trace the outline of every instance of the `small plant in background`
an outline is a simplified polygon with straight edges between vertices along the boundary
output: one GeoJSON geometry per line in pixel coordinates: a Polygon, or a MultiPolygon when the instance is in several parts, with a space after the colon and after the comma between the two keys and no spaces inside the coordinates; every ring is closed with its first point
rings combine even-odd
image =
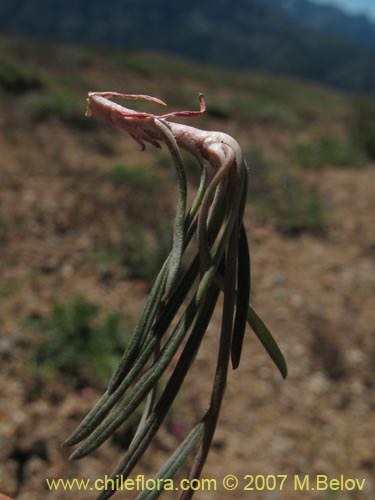
{"type": "Polygon", "coordinates": [[[254,164],[257,168],[257,172],[249,188],[249,198],[254,204],[259,214],[265,217],[278,229],[283,233],[290,236],[298,236],[303,233],[310,233],[322,236],[327,232],[327,219],[321,195],[318,189],[304,180],[301,172],[283,168],[283,169],[270,166],[264,158],[255,156],[254,164]]]}
{"type": "Polygon", "coordinates": [[[82,130],[91,130],[96,127],[82,118],[81,102],[72,98],[69,94],[57,88],[52,88],[45,91],[31,92],[24,96],[20,103],[20,107],[24,115],[32,122],[43,122],[53,119],[57,119],[70,126],[82,130]]]}
{"type": "Polygon", "coordinates": [[[27,92],[43,89],[44,85],[42,79],[33,68],[31,68],[15,60],[2,57],[0,59],[0,88],[8,92],[15,94],[23,94],[27,92]]]}
{"type": "Polygon", "coordinates": [[[54,373],[72,378],[78,387],[93,383],[101,384],[111,373],[119,361],[121,352],[128,342],[129,338],[129,331],[125,324],[124,320],[118,312],[112,311],[101,315],[99,306],[90,302],[78,295],[69,303],[56,303],[49,316],[32,321],[32,325],[35,330],[43,332],[33,353],[34,363],[37,371],[54,373]]]}
{"type": "Polygon", "coordinates": [[[122,236],[120,245],[121,253],[121,263],[128,268],[131,278],[140,279],[144,279],[151,282],[156,276],[159,270],[163,264],[169,253],[172,241],[170,224],[168,220],[160,218],[154,222],[154,226],[152,230],[148,232],[146,228],[142,227],[133,219],[127,219],[123,226],[122,236]]]}
{"type": "Polygon", "coordinates": [[[127,198],[125,219],[120,228],[118,242],[110,247],[100,249],[94,253],[99,260],[106,261],[115,261],[127,268],[130,278],[141,279],[152,282],[167,256],[171,245],[171,224],[165,216],[158,214],[158,206],[163,184],[161,176],[152,169],[141,165],[132,165],[116,164],[106,168],[100,178],[117,186],[126,186],[130,193],[127,198]],[[138,212],[142,209],[142,215],[138,212]]]}
{"type": "Polygon", "coordinates": [[[326,137],[317,137],[309,142],[298,143],[295,148],[292,157],[297,166],[319,169],[328,166],[345,167],[362,166],[364,162],[363,154],[360,149],[356,147],[354,143],[350,140],[344,141],[335,137],[324,136],[326,137]]]}
{"type": "Polygon", "coordinates": [[[138,190],[143,194],[144,190],[153,191],[161,187],[161,178],[152,170],[139,165],[132,165],[116,164],[106,169],[102,176],[103,179],[111,182],[117,185],[120,184],[124,184],[138,190]]]}
{"type": "Polygon", "coordinates": [[[353,109],[351,127],[351,131],[353,140],[363,151],[370,160],[375,161],[375,97],[363,97],[357,97],[353,102],[353,109]]]}
{"type": "MultiPolygon", "coordinates": [[[[137,429],[125,455],[113,473],[111,478],[127,478],[142,457],[167,415],[180,390],[197,353],[214,311],[218,306],[219,294],[223,294],[222,316],[216,369],[208,409],[156,475],[161,481],[173,477],[192,451],[197,448],[195,459],[189,473],[189,480],[199,479],[211,446],[224,394],[230,361],[234,370],[239,367],[245,330],[248,323],[284,377],[288,374],[285,360],[275,340],[250,303],[250,263],[248,243],[243,220],[247,194],[248,170],[240,145],[231,137],[221,132],[209,132],[165,120],[177,116],[188,117],[200,115],[205,111],[204,95],[200,95],[200,110],[175,112],[158,116],[125,108],[109,100],[113,98],[140,99],[166,105],[158,99],[148,96],[103,92],[89,94],[87,115],[98,116],[126,131],[144,148],[146,141],[159,149],[164,142],[170,154],[178,177],[179,191],[171,248],[155,280],[139,322],[130,342],[102,397],[64,444],[70,446],[80,443],[71,456],[72,460],[82,458],[97,448],[105,441],[144,404],[143,412],[137,429]],[[187,207],[187,187],[185,167],[181,148],[194,156],[201,173],[199,188],[190,208],[187,207]],[[163,377],[173,362],[173,371],[165,383],[163,377]],[[186,251],[188,247],[197,244],[192,257],[186,251]]],[[[141,492],[137,500],[155,498],[162,494],[162,489],[141,492]]],[[[100,500],[108,499],[116,492],[110,488],[98,495],[100,500]]],[[[181,500],[189,500],[194,495],[194,488],[182,493],[181,500]]]]}
{"type": "Polygon", "coordinates": [[[6,241],[9,230],[9,227],[7,222],[1,217],[0,218],[0,245],[4,243],[6,241]]]}
{"type": "Polygon", "coordinates": [[[134,216],[128,213],[126,219],[123,223],[120,229],[120,233],[118,243],[94,249],[92,256],[97,262],[108,263],[113,262],[126,268],[129,279],[135,279],[144,280],[148,283],[152,283],[156,276],[159,270],[169,253],[172,239],[171,234],[171,225],[169,219],[158,215],[151,228],[146,224],[136,220],[134,216]]]}
{"type": "Polygon", "coordinates": [[[298,235],[304,232],[308,232],[319,235],[323,235],[326,231],[327,225],[320,194],[318,190],[313,186],[306,186],[297,175],[286,172],[282,174],[278,188],[278,190],[275,194],[274,204],[272,209],[273,215],[277,218],[276,225],[280,230],[287,234],[294,236],[298,235]]]}

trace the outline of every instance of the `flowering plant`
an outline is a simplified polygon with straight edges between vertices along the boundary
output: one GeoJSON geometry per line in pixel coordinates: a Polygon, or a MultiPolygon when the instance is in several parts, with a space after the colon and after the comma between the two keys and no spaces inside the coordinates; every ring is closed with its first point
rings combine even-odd
{"type": "MultiPolygon", "coordinates": [[[[125,108],[109,99],[141,99],[165,105],[161,100],[150,96],[122,94],[111,92],[89,92],[87,115],[99,117],[129,133],[144,148],[147,142],[158,148],[164,143],[169,151],[178,176],[179,190],[171,250],[155,281],[132,339],[104,394],[64,444],[70,446],[81,443],[72,454],[73,459],[82,458],[102,444],[129,418],[141,403],[145,402],[142,416],[135,434],[125,455],[111,477],[128,477],[156,434],[179,391],[199,348],[217,304],[219,295],[223,294],[221,329],[216,368],[208,409],[157,474],[156,479],[171,479],[193,449],[198,448],[189,475],[190,480],[199,478],[212,442],[225,389],[230,361],[234,370],[239,366],[245,329],[248,323],[284,377],[287,373],[285,360],[273,337],[250,303],[250,262],[248,240],[243,220],[247,196],[248,170],[240,145],[226,133],[206,131],[167,120],[176,117],[191,117],[205,113],[204,95],[199,95],[200,111],[181,111],[164,114],[158,116],[125,108]],[[191,154],[196,160],[201,172],[200,184],[191,207],[187,208],[187,183],[181,148],[191,154]],[[180,353],[173,371],[159,396],[157,386],[162,376],[180,349],[180,353]],[[196,256],[183,268],[182,264],[186,254],[185,250],[194,237],[196,242],[196,256]],[[177,314],[178,322],[174,328],[169,327],[177,314]]],[[[156,498],[163,490],[141,492],[137,499],[156,498]]],[[[100,493],[99,500],[105,500],[115,492],[111,489],[100,493]]],[[[191,489],[182,493],[181,500],[189,500],[195,492],[191,489]]]]}

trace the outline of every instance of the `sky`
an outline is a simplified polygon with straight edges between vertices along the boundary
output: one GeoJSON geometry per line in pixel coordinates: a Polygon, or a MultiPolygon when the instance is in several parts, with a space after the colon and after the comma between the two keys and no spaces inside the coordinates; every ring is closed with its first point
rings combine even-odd
{"type": "Polygon", "coordinates": [[[375,0],[312,0],[316,3],[327,4],[335,5],[351,13],[365,13],[375,21],[375,0]]]}

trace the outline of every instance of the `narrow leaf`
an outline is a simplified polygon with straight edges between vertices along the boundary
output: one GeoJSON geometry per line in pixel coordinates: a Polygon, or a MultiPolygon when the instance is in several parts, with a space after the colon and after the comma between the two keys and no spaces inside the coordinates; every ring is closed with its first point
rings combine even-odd
{"type": "Polygon", "coordinates": [[[281,351],[272,335],[267,327],[250,304],[248,310],[248,314],[247,319],[249,324],[256,335],[273,361],[279,370],[283,378],[286,378],[287,374],[287,365],[284,357],[281,351]]]}
{"type": "Polygon", "coordinates": [[[247,321],[248,307],[250,296],[250,282],[251,278],[250,271],[250,259],[249,250],[246,233],[243,224],[242,224],[240,229],[238,247],[237,287],[236,311],[231,349],[231,357],[233,370],[234,369],[238,368],[240,362],[243,342],[247,321]]]}

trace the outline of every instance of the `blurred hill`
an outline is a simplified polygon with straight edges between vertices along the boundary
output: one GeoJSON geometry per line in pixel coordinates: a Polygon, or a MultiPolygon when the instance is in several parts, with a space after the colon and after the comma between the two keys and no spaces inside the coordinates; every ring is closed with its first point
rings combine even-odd
{"type": "Polygon", "coordinates": [[[375,33],[374,24],[363,16],[350,16],[335,8],[313,4],[307,1],[251,0],[239,0],[234,3],[228,0],[219,0],[214,3],[210,0],[192,0],[183,4],[169,0],[113,0],[110,5],[98,0],[57,0],[50,2],[43,0],[2,0],[0,10],[0,31],[72,42],[109,45],[130,49],[142,49],[172,52],[197,60],[230,67],[254,69],[279,74],[287,74],[317,81],[351,91],[373,91],[375,87],[375,33]]]}
{"type": "Polygon", "coordinates": [[[337,36],[337,37],[355,42],[371,47],[375,47],[375,23],[363,14],[350,15],[334,6],[326,4],[320,5],[307,0],[265,0],[266,4],[273,8],[278,9],[300,25],[315,30],[319,32],[337,36]]]}

